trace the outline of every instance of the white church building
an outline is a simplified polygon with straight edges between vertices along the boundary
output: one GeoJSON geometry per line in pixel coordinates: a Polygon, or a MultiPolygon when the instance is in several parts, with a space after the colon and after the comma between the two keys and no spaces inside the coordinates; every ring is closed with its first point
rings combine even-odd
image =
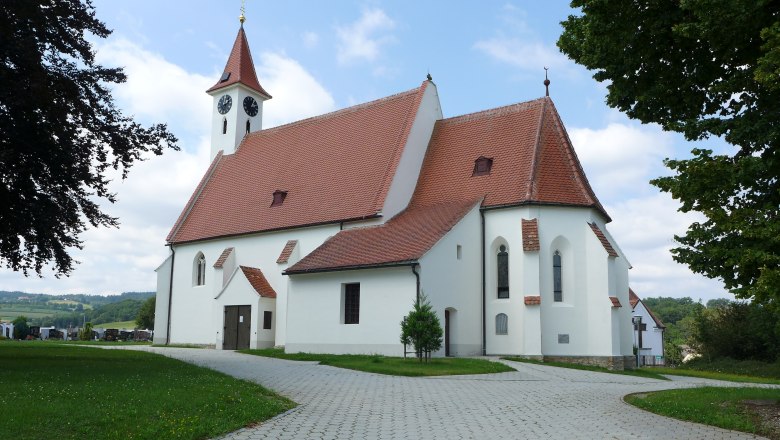
{"type": "Polygon", "coordinates": [[[628,281],[629,263],[605,225],[612,221],[592,190],[550,97],[445,119],[435,83],[429,78],[418,87],[384,98],[274,128],[262,129],[263,102],[271,97],[257,79],[245,33],[241,27],[221,78],[207,92],[213,97],[212,162],[166,238],[171,254],[158,268],[155,344],[198,344],[223,349],[283,346],[287,352],[382,354],[401,357],[400,323],[420,294],[426,295],[442,323],[445,341],[438,356],[509,355],[597,364],[619,369],[634,363],[628,281]]]}

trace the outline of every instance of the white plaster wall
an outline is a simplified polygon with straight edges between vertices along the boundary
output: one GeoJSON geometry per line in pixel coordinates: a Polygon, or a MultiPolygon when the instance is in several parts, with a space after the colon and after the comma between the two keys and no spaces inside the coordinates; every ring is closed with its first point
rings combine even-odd
{"type": "MultiPolygon", "coordinates": [[[[608,253],[601,242],[587,223],[583,223],[581,227],[586,243],[586,254],[585,265],[582,269],[586,270],[587,290],[583,298],[586,306],[587,344],[585,348],[586,352],[593,355],[619,355],[613,351],[613,342],[618,336],[613,332],[612,319],[612,308],[610,285],[610,260],[616,257],[609,257],[608,253]]],[[[616,266],[613,261],[612,266],[616,266]]]]}
{"type": "MultiPolygon", "coordinates": [[[[445,324],[445,309],[450,309],[450,356],[467,356],[480,355],[482,350],[481,281],[481,243],[479,206],[477,205],[420,259],[421,289],[426,295],[438,316],[443,329],[445,324]],[[461,259],[457,258],[457,245],[461,245],[461,259]]],[[[443,344],[442,349],[432,355],[444,356],[445,352],[443,344]]]]}
{"type": "Polygon", "coordinates": [[[165,344],[167,340],[168,312],[170,289],[170,272],[172,256],[170,254],[156,270],[157,278],[157,285],[155,305],[155,320],[153,340],[154,344],[165,344]]]}
{"type": "Polygon", "coordinates": [[[404,209],[408,204],[416,186],[422,164],[433,130],[435,122],[443,117],[436,85],[430,81],[424,92],[419,108],[415,117],[406,142],[383,206],[383,216],[387,219],[391,218],[404,209]]]}
{"type": "Polygon", "coordinates": [[[211,92],[213,98],[212,113],[211,160],[215,157],[218,151],[223,150],[224,154],[233,154],[245,135],[246,131],[245,127],[246,121],[250,120],[251,133],[262,129],[263,97],[240,84],[236,84],[222,89],[211,92]],[[248,96],[252,96],[258,103],[258,114],[252,118],[243,110],[243,99],[248,96]],[[220,114],[217,109],[218,101],[224,94],[232,97],[232,108],[224,115],[220,114]],[[225,134],[222,133],[223,118],[227,118],[227,130],[225,134]]]}
{"type": "MultiPolygon", "coordinates": [[[[657,327],[655,322],[641,300],[637,304],[633,311],[633,316],[642,316],[642,323],[646,324],[646,330],[642,334],[642,349],[640,352],[641,355],[663,356],[663,330],[657,327]]],[[[634,331],[633,341],[636,343],[638,339],[637,331],[634,331]]]]}
{"type": "Polygon", "coordinates": [[[287,293],[287,277],[281,274],[288,266],[275,263],[287,240],[297,239],[300,255],[308,254],[328,238],[339,231],[339,224],[304,228],[177,245],[175,261],[171,327],[171,343],[214,344],[216,333],[222,326],[222,320],[214,321],[212,311],[215,295],[215,283],[222,284],[222,274],[218,274],[212,265],[226,247],[234,247],[236,267],[242,265],[260,268],[270,284],[277,293],[275,316],[276,323],[274,340],[277,345],[284,345],[285,341],[287,293]],[[206,259],[206,280],[204,286],[193,286],[192,279],[193,261],[198,252],[203,252],[206,259]]]}
{"type": "Polygon", "coordinates": [[[400,323],[412,308],[416,295],[416,279],[409,266],[392,268],[370,269],[290,276],[288,327],[285,351],[291,353],[302,352],[348,354],[380,354],[390,356],[403,356],[403,346],[400,342],[400,323]],[[360,307],[359,324],[343,324],[341,307],[342,286],[346,283],[360,283],[360,307]]]}

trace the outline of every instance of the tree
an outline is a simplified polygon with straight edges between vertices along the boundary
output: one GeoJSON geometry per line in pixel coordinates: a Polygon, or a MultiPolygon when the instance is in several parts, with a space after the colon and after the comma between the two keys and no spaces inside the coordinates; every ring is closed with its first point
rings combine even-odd
{"type": "Polygon", "coordinates": [[[684,160],[665,159],[665,165],[677,174],[656,179],[650,182],[682,203],[681,212],[698,211],[704,215],[705,221],[691,224],[685,235],[674,237],[679,246],[672,250],[674,259],[709,277],[722,279],[726,287],[740,297],[766,301],[780,298],[780,181],[780,129],[777,124],[780,111],[780,4],[767,0],[661,0],[657,1],[573,0],[572,7],[581,8],[582,15],[569,17],[562,23],[564,30],[558,42],[559,48],[577,63],[595,71],[594,79],[608,83],[607,104],[644,123],[659,123],[664,129],[682,133],[689,140],[703,140],[715,135],[736,147],[734,154],[715,154],[709,149],[693,149],[693,158],[684,160]]]}
{"type": "Polygon", "coordinates": [[[115,195],[109,192],[107,172],[110,168],[118,170],[124,179],[130,167],[147,153],[161,154],[166,147],[177,149],[177,139],[161,124],[144,127],[125,116],[115,107],[109,86],[126,81],[126,77],[121,68],[106,68],[96,63],[88,34],[104,39],[112,32],[97,19],[90,0],[10,0],[4,2],[0,18],[0,225],[0,258],[5,266],[28,275],[31,270],[40,275],[44,266],[51,264],[57,277],[72,272],[74,261],[68,252],[73,248],[82,249],[81,233],[85,231],[87,222],[93,226],[118,226],[118,220],[101,211],[98,201],[116,201],[115,195]]]}
{"type": "Polygon", "coordinates": [[[156,302],[156,297],[150,297],[143,303],[137,315],[136,320],[136,324],[138,328],[143,329],[153,329],[154,327],[155,312],[156,302]]]}
{"type": "Polygon", "coordinates": [[[30,329],[27,322],[29,319],[25,316],[19,316],[12,321],[13,327],[13,338],[18,340],[22,339],[26,339],[30,333],[30,329]]]}
{"type": "Polygon", "coordinates": [[[428,361],[431,352],[441,349],[443,332],[438,317],[432,308],[423,292],[414,304],[413,309],[401,322],[401,334],[400,341],[405,345],[413,345],[420,361],[424,360],[428,361]]]}
{"type": "Polygon", "coordinates": [[[773,306],[756,303],[733,302],[725,306],[703,310],[696,314],[695,322],[696,326],[696,348],[706,359],[711,360],[725,357],[740,360],[755,360],[775,362],[780,354],[780,325],[778,325],[778,315],[773,306]]]}
{"type": "Polygon", "coordinates": [[[83,329],[79,332],[79,339],[83,341],[89,341],[93,339],[93,326],[91,322],[86,322],[83,329]]]}

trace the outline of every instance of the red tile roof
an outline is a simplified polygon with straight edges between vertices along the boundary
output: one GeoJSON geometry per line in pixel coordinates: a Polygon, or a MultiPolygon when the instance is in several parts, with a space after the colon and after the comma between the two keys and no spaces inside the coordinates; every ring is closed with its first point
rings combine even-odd
{"type": "Polygon", "coordinates": [[[601,243],[604,248],[608,253],[609,257],[618,257],[617,253],[611,244],[606,237],[602,230],[594,223],[588,223],[590,227],[601,243]]]}
{"type": "Polygon", "coordinates": [[[640,299],[630,287],[629,290],[629,301],[631,305],[632,309],[636,307],[636,305],[640,300],[640,299]]]}
{"type": "Polygon", "coordinates": [[[282,250],[276,262],[279,264],[287,263],[294,249],[298,242],[298,240],[288,240],[286,244],[282,250]]]}
{"type": "Polygon", "coordinates": [[[293,266],[286,270],[285,274],[293,274],[409,264],[416,262],[465,216],[470,210],[479,204],[480,200],[453,202],[421,207],[408,208],[382,225],[344,230],[332,237],[293,266]]]}
{"type": "Polygon", "coordinates": [[[228,80],[224,81],[220,78],[215,85],[208,89],[207,93],[238,83],[239,83],[263,95],[266,99],[270,99],[271,95],[266,92],[259,83],[255,70],[254,65],[246,36],[243,27],[241,27],[235,41],[224,70],[223,75],[229,74],[228,80]]]}
{"type": "MultiPolygon", "coordinates": [[[[656,327],[660,328],[665,329],[666,327],[662,322],[647,305],[642,302],[645,308],[648,312],[654,321],[656,325],[656,327]]],[[[638,302],[642,301],[641,300],[630,287],[629,289],[629,301],[631,305],[632,309],[635,309],[638,302]]]]}
{"type": "Polygon", "coordinates": [[[423,95],[428,84],[426,80],[419,88],[331,113],[252,133],[245,137],[236,153],[217,157],[168,237],[170,244],[219,237],[376,217],[380,212],[423,95]],[[275,190],[288,191],[283,205],[270,207],[275,190]]]}
{"type": "Polygon", "coordinates": [[[234,249],[234,247],[231,247],[224,249],[220,256],[214,264],[213,267],[216,268],[223,268],[224,263],[234,249]]]}
{"type": "Polygon", "coordinates": [[[524,252],[535,251],[540,251],[540,246],[538,232],[538,226],[537,219],[525,220],[527,219],[522,219],[521,222],[522,226],[523,248],[524,252]]]}
{"type": "Polygon", "coordinates": [[[552,102],[548,97],[536,100],[438,121],[434,130],[412,204],[425,205],[466,197],[484,197],[484,207],[527,204],[541,204],[591,206],[600,211],[609,222],[609,217],[593,192],[552,102]],[[489,175],[472,176],[475,160],[481,156],[493,158],[492,168],[489,175]]]}
{"type": "Polygon", "coordinates": [[[541,303],[541,296],[525,296],[524,299],[524,304],[527,305],[540,305],[541,303]]]}
{"type": "Polygon", "coordinates": [[[610,296],[609,298],[612,304],[612,307],[622,307],[622,306],[618,298],[614,296],[610,296]]]}
{"type": "Polygon", "coordinates": [[[270,298],[276,298],[277,296],[276,292],[268,282],[260,269],[246,266],[239,266],[246,278],[255,290],[261,297],[270,298]]]}

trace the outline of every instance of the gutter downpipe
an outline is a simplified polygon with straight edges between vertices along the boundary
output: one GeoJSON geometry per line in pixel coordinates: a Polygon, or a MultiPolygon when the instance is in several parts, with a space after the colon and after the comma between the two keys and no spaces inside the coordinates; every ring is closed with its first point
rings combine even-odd
{"type": "Polygon", "coordinates": [[[411,265],[412,271],[416,278],[416,300],[419,305],[420,297],[420,275],[417,271],[417,267],[419,266],[419,263],[415,263],[411,265]]]}
{"type": "Polygon", "coordinates": [[[482,355],[486,356],[486,245],[485,241],[486,237],[485,224],[485,215],[484,210],[480,209],[481,224],[482,248],[482,355]]]}
{"type": "Polygon", "coordinates": [[[168,301],[167,322],[166,341],[166,345],[170,345],[171,319],[172,295],[173,281],[174,271],[175,255],[175,251],[172,243],[169,245],[171,252],[171,265],[169,285],[169,297],[168,301]]]}

